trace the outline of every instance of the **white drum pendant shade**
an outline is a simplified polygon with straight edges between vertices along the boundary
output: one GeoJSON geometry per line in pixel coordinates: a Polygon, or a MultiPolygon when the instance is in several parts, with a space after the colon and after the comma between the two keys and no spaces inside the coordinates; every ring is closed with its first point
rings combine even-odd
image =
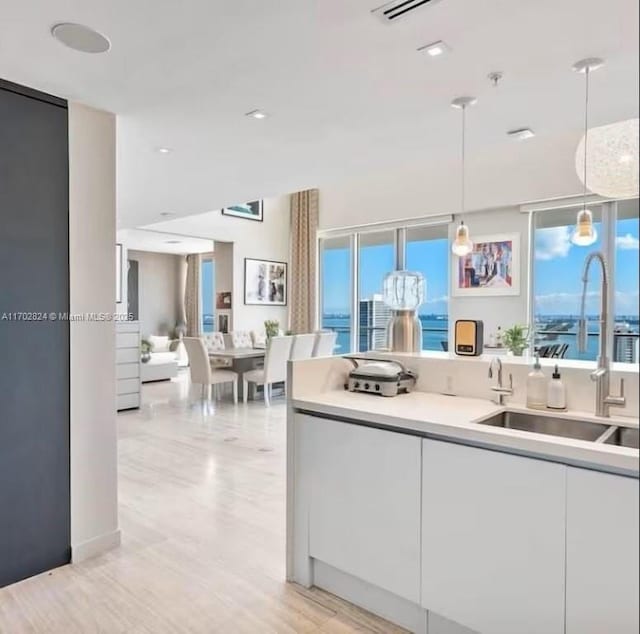
{"type": "MultiPolygon", "coordinates": [[[[588,150],[586,175],[588,189],[595,194],[610,198],[630,198],[639,196],[639,145],[640,123],[639,119],[631,119],[612,124],[589,129],[588,136],[588,150]]],[[[585,140],[583,136],[576,153],[576,170],[584,185],[584,146],[585,140]]]]}

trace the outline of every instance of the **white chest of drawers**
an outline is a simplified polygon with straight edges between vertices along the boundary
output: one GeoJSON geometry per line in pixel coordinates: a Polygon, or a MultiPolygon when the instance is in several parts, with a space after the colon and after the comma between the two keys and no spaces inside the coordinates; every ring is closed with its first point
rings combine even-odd
{"type": "Polygon", "coordinates": [[[140,363],[140,326],[138,321],[129,321],[125,322],[118,322],[116,326],[116,381],[117,395],[116,399],[118,411],[140,407],[141,398],[140,363]]]}

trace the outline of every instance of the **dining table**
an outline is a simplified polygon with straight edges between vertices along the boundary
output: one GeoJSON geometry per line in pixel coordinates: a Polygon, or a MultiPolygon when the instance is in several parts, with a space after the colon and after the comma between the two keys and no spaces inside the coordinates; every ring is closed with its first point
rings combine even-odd
{"type": "MultiPolygon", "coordinates": [[[[213,351],[209,353],[210,358],[223,359],[227,359],[231,361],[230,369],[238,374],[238,396],[241,401],[244,397],[243,374],[258,367],[261,361],[264,362],[266,351],[264,348],[246,348],[229,348],[222,350],[213,351]]],[[[255,385],[250,383],[249,390],[249,398],[254,398],[255,385]]]]}

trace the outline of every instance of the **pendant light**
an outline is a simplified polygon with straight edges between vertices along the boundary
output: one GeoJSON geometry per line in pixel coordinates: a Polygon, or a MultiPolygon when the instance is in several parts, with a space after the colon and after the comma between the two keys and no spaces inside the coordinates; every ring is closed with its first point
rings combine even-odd
{"type": "MultiPolygon", "coordinates": [[[[462,132],[461,155],[461,213],[464,214],[466,203],[465,197],[466,191],[465,168],[466,170],[466,109],[476,103],[477,99],[473,97],[459,97],[452,101],[451,106],[462,111],[462,132]]],[[[456,237],[452,245],[452,250],[453,254],[459,257],[463,257],[469,254],[473,249],[473,243],[470,238],[468,228],[462,220],[456,231],[456,237]]]]}
{"type": "Polygon", "coordinates": [[[593,216],[591,211],[587,207],[588,183],[587,177],[588,171],[587,167],[589,131],[588,127],[589,105],[589,86],[590,74],[604,65],[604,60],[597,58],[587,58],[576,63],[573,67],[573,71],[585,74],[585,105],[584,128],[584,137],[583,141],[584,149],[584,170],[582,179],[584,188],[583,191],[584,199],[582,209],[578,212],[575,230],[571,238],[572,243],[578,246],[590,246],[596,242],[598,235],[593,223],[593,216]]]}

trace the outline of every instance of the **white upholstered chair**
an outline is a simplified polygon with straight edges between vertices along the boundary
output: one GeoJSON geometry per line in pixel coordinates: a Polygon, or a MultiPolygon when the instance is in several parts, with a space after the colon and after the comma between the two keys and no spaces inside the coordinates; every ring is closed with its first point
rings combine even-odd
{"type": "Polygon", "coordinates": [[[211,366],[214,368],[222,368],[229,367],[232,363],[230,359],[219,357],[215,357],[215,352],[222,351],[226,349],[224,338],[222,332],[215,332],[211,333],[205,333],[200,336],[204,344],[210,358],[211,366]]]}
{"type": "Polygon", "coordinates": [[[252,348],[253,344],[250,332],[246,331],[232,331],[229,338],[231,343],[231,347],[236,348],[252,348]]]}
{"type": "Polygon", "coordinates": [[[337,338],[337,332],[331,331],[323,331],[316,333],[316,340],[313,352],[313,357],[325,357],[334,355],[337,338]]]}
{"type": "Polygon", "coordinates": [[[189,359],[190,374],[192,383],[203,385],[203,395],[206,389],[207,399],[211,400],[211,385],[217,386],[228,383],[232,383],[234,404],[238,402],[238,374],[232,370],[226,369],[216,369],[211,367],[207,350],[202,339],[198,338],[185,337],[183,340],[189,359]]]}
{"type": "Polygon", "coordinates": [[[307,359],[312,357],[317,337],[316,334],[298,334],[293,337],[293,341],[290,358],[293,360],[307,359]]]}
{"type": "Polygon", "coordinates": [[[287,367],[287,363],[290,357],[293,340],[292,336],[272,337],[268,343],[265,356],[264,368],[250,371],[243,374],[244,403],[248,401],[248,384],[253,383],[257,385],[263,385],[264,397],[265,405],[270,406],[271,390],[273,383],[286,382],[287,367]]]}

